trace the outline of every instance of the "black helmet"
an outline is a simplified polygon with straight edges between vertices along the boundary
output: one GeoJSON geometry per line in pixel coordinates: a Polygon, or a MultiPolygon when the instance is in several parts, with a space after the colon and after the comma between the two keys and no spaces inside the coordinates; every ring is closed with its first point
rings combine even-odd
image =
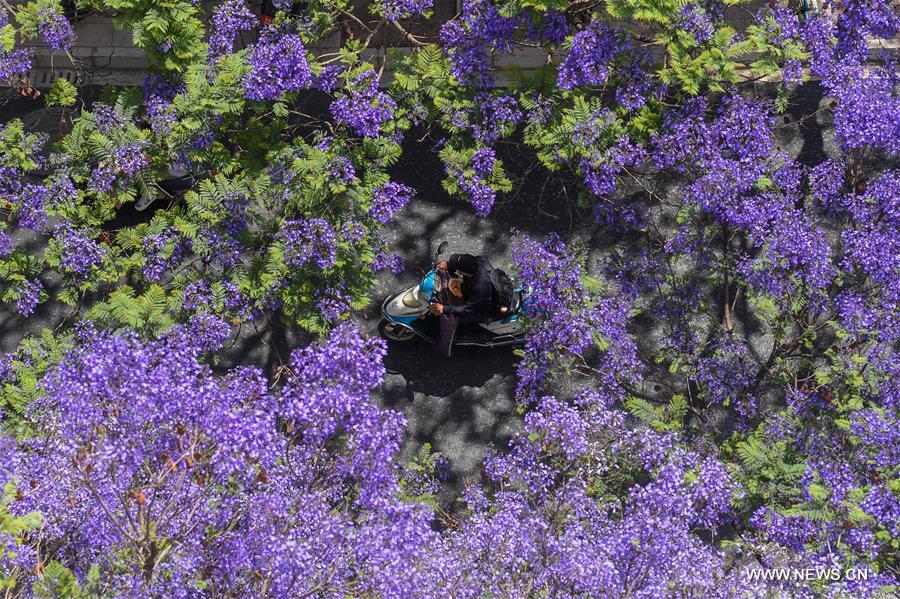
{"type": "Polygon", "coordinates": [[[475,273],[478,267],[478,263],[475,256],[468,254],[452,254],[448,261],[448,269],[451,271],[460,271],[471,274],[475,273]]]}

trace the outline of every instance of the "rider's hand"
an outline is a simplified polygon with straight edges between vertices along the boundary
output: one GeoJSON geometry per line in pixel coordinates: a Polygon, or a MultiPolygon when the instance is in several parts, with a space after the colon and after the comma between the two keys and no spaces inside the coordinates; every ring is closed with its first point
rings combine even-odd
{"type": "Polygon", "coordinates": [[[442,304],[438,303],[433,303],[435,304],[431,304],[430,309],[431,313],[438,316],[442,315],[444,311],[444,307],[442,304]]]}
{"type": "Polygon", "coordinates": [[[447,271],[448,269],[448,265],[446,261],[439,261],[435,267],[439,270],[447,271]]]}

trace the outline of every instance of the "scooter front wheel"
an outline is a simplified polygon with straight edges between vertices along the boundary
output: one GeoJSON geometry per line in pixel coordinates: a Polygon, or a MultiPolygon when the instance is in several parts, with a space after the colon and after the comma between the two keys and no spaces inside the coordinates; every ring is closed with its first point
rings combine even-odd
{"type": "Polygon", "coordinates": [[[380,321],[378,329],[380,335],[387,339],[399,342],[406,342],[411,340],[416,337],[416,333],[405,326],[385,318],[380,321]]]}

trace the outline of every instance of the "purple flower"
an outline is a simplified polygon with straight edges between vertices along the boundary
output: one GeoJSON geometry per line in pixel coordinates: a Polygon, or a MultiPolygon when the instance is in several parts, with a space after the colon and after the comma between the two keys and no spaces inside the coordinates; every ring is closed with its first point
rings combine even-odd
{"type": "Polygon", "coordinates": [[[170,80],[152,72],[146,77],[143,89],[144,95],[144,105],[154,131],[159,135],[164,135],[169,132],[177,120],[172,105],[174,98],[185,90],[184,84],[176,80],[170,80]]]}
{"type": "Polygon", "coordinates": [[[367,234],[367,230],[365,226],[358,221],[353,220],[353,221],[346,222],[341,225],[341,234],[345,241],[351,244],[357,243],[365,238],[367,234]]]}
{"type": "Polygon", "coordinates": [[[397,104],[386,94],[378,90],[377,74],[373,71],[369,70],[356,77],[347,95],[342,96],[331,103],[330,110],[336,122],[349,126],[361,137],[376,137],[380,134],[382,127],[392,119],[397,104]]]}
{"type": "Polygon", "coordinates": [[[803,79],[803,68],[802,64],[799,60],[793,59],[786,62],[782,70],[783,84],[788,86],[802,83],[803,79]]]}
{"type": "Polygon", "coordinates": [[[120,147],[117,152],[116,161],[116,166],[122,173],[128,177],[132,177],[149,164],[148,157],[146,156],[143,144],[137,143],[132,143],[120,147]]]}
{"type": "Polygon", "coordinates": [[[434,0],[382,0],[378,9],[381,14],[388,20],[400,20],[415,15],[420,15],[425,13],[431,9],[434,0]]]}
{"type": "Polygon", "coordinates": [[[126,118],[115,108],[98,102],[93,104],[92,109],[92,119],[99,132],[106,133],[117,130],[123,130],[126,126],[126,118]]]}
{"type": "Polygon", "coordinates": [[[555,9],[549,9],[539,16],[539,26],[534,26],[535,15],[530,18],[526,15],[527,32],[526,36],[529,41],[540,43],[557,44],[561,43],[569,33],[569,26],[565,14],[555,9]]]}
{"type": "Polygon", "coordinates": [[[322,68],[321,72],[313,78],[312,85],[315,88],[326,93],[332,93],[339,85],[338,77],[345,69],[344,65],[338,64],[329,64],[322,68]]]}
{"type": "Polygon", "coordinates": [[[333,228],[328,222],[320,218],[304,219],[286,221],[277,235],[283,246],[285,264],[294,268],[298,268],[310,262],[314,263],[319,269],[328,269],[334,265],[336,258],[336,240],[333,228]]]}
{"type": "Polygon", "coordinates": [[[409,202],[415,192],[413,188],[400,184],[392,182],[374,189],[372,202],[369,212],[373,219],[381,223],[386,224],[390,222],[394,214],[404,208],[409,202]]]}
{"type": "Polygon", "coordinates": [[[26,281],[16,288],[16,292],[19,297],[16,302],[16,309],[22,316],[27,317],[32,315],[40,301],[43,287],[39,281],[26,281]]]}
{"type": "Polygon", "coordinates": [[[630,47],[621,31],[611,28],[603,21],[593,21],[589,26],[575,34],[570,48],[559,67],[558,84],[561,89],[569,89],[584,86],[599,86],[604,84],[611,74],[610,65],[618,56],[630,47]]]}
{"type": "Polygon", "coordinates": [[[404,271],[406,267],[404,260],[398,254],[381,251],[374,255],[371,265],[371,269],[376,272],[377,272],[387,269],[393,273],[398,274],[404,271]]]}
{"type": "Polygon", "coordinates": [[[216,7],[212,16],[212,31],[209,38],[209,55],[210,59],[230,54],[233,50],[234,41],[242,31],[249,31],[257,25],[257,17],[246,5],[244,0],[226,0],[216,7]]]}
{"type": "Polygon", "coordinates": [[[496,159],[496,155],[492,147],[479,147],[472,156],[472,165],[476,175],[483,177],[491,176],[496,159]]]}
{"type": "Polygon", "coordinates": [[[192,311],[208,310],[213,303],[213,291],[209,281],[203,279],[190,283],[185,288],[182,297],[182,305],[185,310],[192,311]]]}
{"type": "Polygon", "coordinates": [[[42,34],[46,42],[54,52],[62,50],[68,52],[75,39],[75,33],[71,23],[66,18],[63,14],[55,9],[53,4],[48,2],[41,4],[38,13],[38,27],[42,34]]]}
{"type": "Polygon", "coordinates": [[[252,100],[276,100],[286,93],[308,88],[312,83],[312,76],[306,55],[306,50],[300,37],[295,34],[283,33],[269,26],[263,31],[258,42],[251,47],[248,58],[251,70],[242,83],[246,98],[252,100]]]}
{"type": "Polygon", "coordinates": [[[462,193],[466,195],[475,210],[476,215],[483,217],[487,216],[490,212],[496,199],[496,192],[492,185],[485,181],[480,175],[476,174],[472,176],[467,175],[465,171],[445,164],[446,173],[455,179],[462,193]]]}
{"type": "Polygon", "coordinates": [[[91,269],[95,266],[102,264],[106,256],[106,249],[91,238],[87,231],[77,229],[68,223],[62,223],[54,229],[54,240],[60,248],[60,267],[75,274],[80,279],[86,279],[91,269]]]}
{"type": "Polygon", "coordinates": [[[143,269],[143,274],[146,279],[153,282],[159,281],[166,270],[181,260],[190,247],[189,241],[183,239],[179,231],[173,227],[169,227],[161,233],[145,237],[143,243],[143,250],[145,257],[143,269]]]}
{"type": "Polygon", "coordinates": [[[330,160],[328,167],[332,178],[336,179],[344,183],[350,183],[356,178],[356,173],[352,163],[350,160],[343,156],[336,156],[330,160]]]}
{"type": "Polygon", "coordinates": [[[20,202],[18,216],[20,225],[35,231],[42,231],[48,226],[48,219],[45,209],[49,196],[47,188],[41,185],[31,184],[26,184],[23,189],[20,196],[20,202]]]}
{"type": "Polygon", "coordinates": [[[501,137],[510,134],[515,128],[522,116],[518,102],[514,96],[505,94],[493,97],[485,93],[476,95],[476,101],[479,105],[481,118],[479,122],[472,125],[473,133],[477,140],[486,144],[491,144],[501,137]]]}
{"type": "Polygon", "coordinates": [[[15,241],[7,234],[5,230],[0,229],[0,258],[6,257],[11,254],[15,247],[15,241]]]}
{"type": "Polygon", "coordinates": [[[498,7],[490,0],[465,0],[462,5],[460,16],[444,24],[440,31],[440,37],[445,50],[450,58],[452,76],[463,85],[473,85],[480,88],[489,88],[492,84],[492,78],[489,71],[488,49],[507,51],[511,48],[512,37],[519,21],[519,17],[505,17],[501,15],[498,7]]]}
{"type": "Polygon", "coordinates": [[[0,81],[14,81],[27,76],[31,68],[31,63],[34,51],[30,48],[19,48],[6,52],[0,47],[0,81]]]}
{"type": "Polygon", "coordinates": [[[350,308],[352,297],[346,292],[345,285],[331,286],[316,291],[314,302],[323,319],[330,321],[335,321],[341,318],[350,308]]]}
{"type": "Polygon", "coordinates": [[[127,143],[117,148],[113,157],[100,163],[92,172],[90,184],[93,189],[102,192],[109,192],[123,174],[128,182],[141,170],[149,166],[149,158],[146,153],[144,143],[138,142],[136,143],[127,143]]]}
{"type": "Polygon", "coordinates": [[[694,36],[695,41],[698,45],[702,45],[714,35],[715,29],[703,8],[697,5],[683,5],[680,10],[680,16],[679,27],[694,36]]]}

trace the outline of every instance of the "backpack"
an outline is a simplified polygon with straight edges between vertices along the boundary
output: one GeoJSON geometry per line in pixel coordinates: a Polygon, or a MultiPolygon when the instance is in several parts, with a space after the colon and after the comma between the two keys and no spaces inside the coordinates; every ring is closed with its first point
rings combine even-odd
{"type": "Polygon", "coordinates": [[[492,300],[496,310],[503,314],[505,313],[504,308],[508,310],[512,307],[515,297],[515,293],[512,280],[504,270],[497,268],[493,268],[490,275],[490,279],[492,287],[492,300]]]}

